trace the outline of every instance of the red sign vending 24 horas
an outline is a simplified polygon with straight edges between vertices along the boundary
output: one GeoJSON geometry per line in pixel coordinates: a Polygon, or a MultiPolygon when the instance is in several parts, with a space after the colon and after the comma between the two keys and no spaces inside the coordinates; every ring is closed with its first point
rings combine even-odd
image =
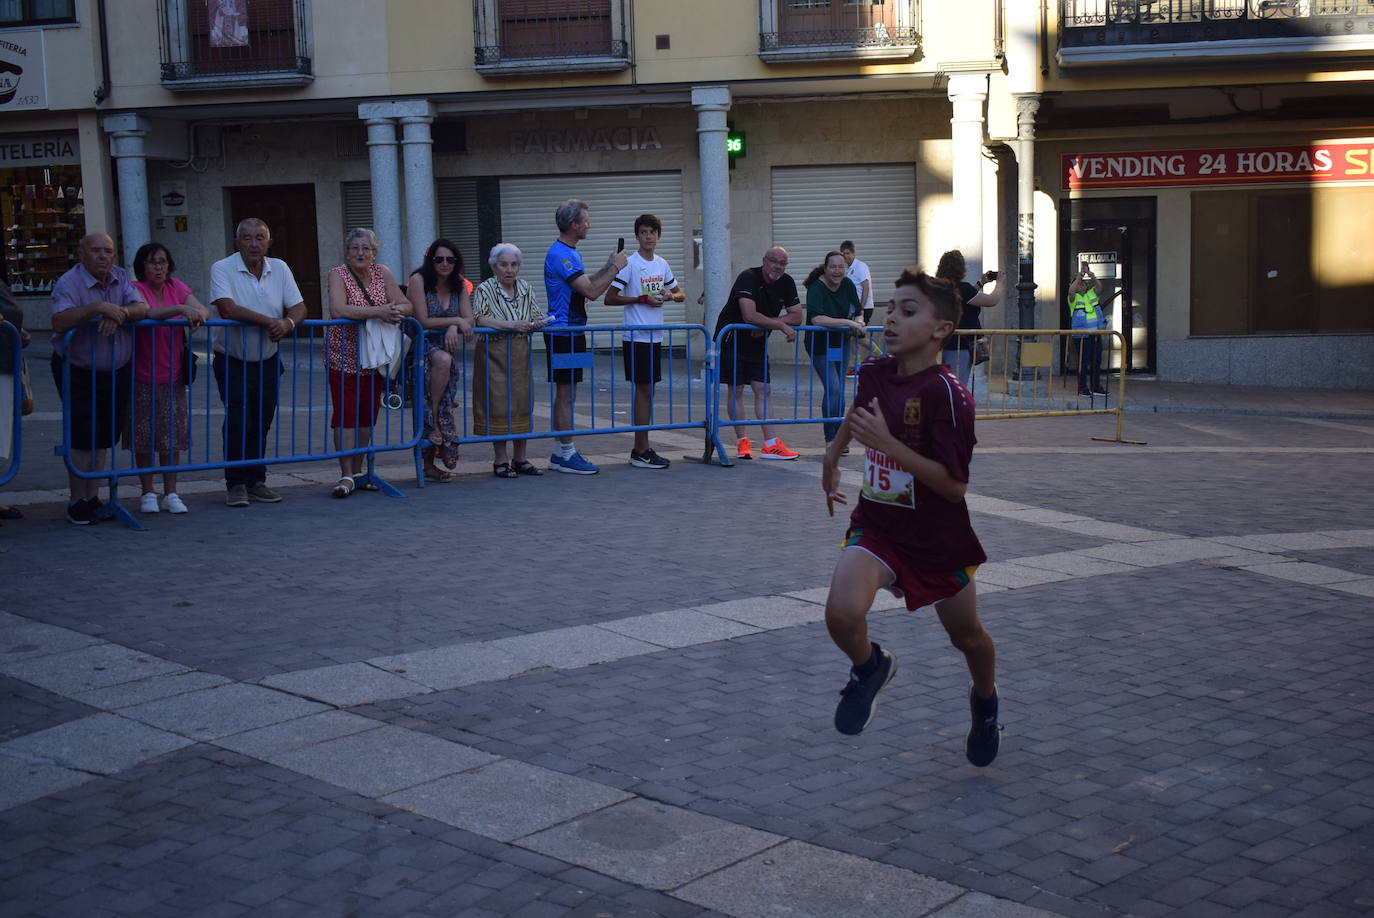
{"type": "Polygon", "coordinates": [[[1061,156],[1062,187],[1067,190],[1177,186],[1335,182],[1374,183],[1374,137],[1295,145],[1153,151],[1072,154],[1061,156]]]}

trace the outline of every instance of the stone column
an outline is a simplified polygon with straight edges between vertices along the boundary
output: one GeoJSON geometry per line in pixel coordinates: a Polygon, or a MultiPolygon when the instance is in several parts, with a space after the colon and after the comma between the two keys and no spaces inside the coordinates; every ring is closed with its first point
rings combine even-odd
{"type": "Polygon", "coordinates": [[[1034,154],[1035,118],[1039,104],[1039,95],[1018,95],[1015,99],[1017,111],[1017,128],[1016,155],[1018,168],[1017,223],[1018,255],[1017,311],[1019,328],[1037,328],[1034,274],[1034,223],[1033,219],[1035,168],[1034,154]]]}
{"type": "MultiPolygon", "coordinates": [[[[146,119],[134,114],[120,114],[107,117],[103,121],[104,130],[111,135],[111,154],[116,162],[116,172],[119,192],[120,222],[123,264],[131,265],[135,254],[140,247],[151,240],[151,223],[144,138],[149,134],[150,126],[146,119]]],[[[104,228],[88,225],[88,232],[98,231],[104,228]]]]}
{"type": "Polygon", "coordinates": [[[372,207],[372,228],[379,238],[381,249],[377,256],[377,261],[389,267],[400,283],[404,283],[409,269],[403,266],[403,246],[400,215],[400,191],[396,129],[393,114],[394,102],[362,103],[358,108],[359,117],[365,120],[367,126],[372,207]]]}
{"type": "Polygon", "coordinates": [[[948,77],[947,95],[952,105],[951,129],[953,210],[955,215],[954,237],[967,263],[967,278],[972,282],[983,272],[983,145],[985,134],[984,106],[988,96],[988,76],[984,73],[956,73],[948,77]]]}
{"type": "Polygon", "coordinates": [[[717,317],[729,294],[731,263],[729,178],[727,146],[727,116],[731,103],[731,95],[728,86],[693,86],[692,102],[698,114],[698,127],[703,249],[702,257],[705,286],[705,313],[704,324],[709,331],[713,331],[717,317]]]}
{"type": "MultiPolygon", "coordinates": [[[[434,120],[434,106],[429,101],[396,103],[395,108],[402,130],[402,153],[406,217],[406,243],[407,271],[421,263],[425,249],[438,234],[435,180],[433,166],[431,125],[434,120]]],[[[469,260],[474,253],[468,253],[469,260]]]]}

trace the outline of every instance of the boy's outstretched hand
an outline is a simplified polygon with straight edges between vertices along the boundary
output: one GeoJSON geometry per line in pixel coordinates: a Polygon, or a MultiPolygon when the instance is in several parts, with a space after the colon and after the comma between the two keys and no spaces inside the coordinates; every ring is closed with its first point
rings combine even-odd
{"type": "Polygon", "coordinates": [[[843,505],[847,503],[846,497],[839,489],[841,477],[840,468],[827,463],[822,466],[822,486],[826,496],[828,514],[833,517],[835,512],[835,504],[843,505]]]}

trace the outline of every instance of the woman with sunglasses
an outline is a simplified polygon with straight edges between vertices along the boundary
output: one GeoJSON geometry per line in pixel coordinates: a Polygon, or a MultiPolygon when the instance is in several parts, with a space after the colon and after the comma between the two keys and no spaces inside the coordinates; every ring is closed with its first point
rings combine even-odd
{"type": "Polygon", "coordinates": [[[453,371],[454,355],[474,339],[471,300],[472,283],[463,276],[462,257],[457,245],[440,237],[427,248],[424,263],[408,279],[407,292],[415,317],[424,328],[425,364],[426,371],[424,437],[430,444],[423,449],[425,478],[430,481],[449,482],[459,457],[459,440],[463,432],[454,414],[459,378],[453,371]],[[448,470],[440,469],[435,463],[436,453],[448,470]]]}

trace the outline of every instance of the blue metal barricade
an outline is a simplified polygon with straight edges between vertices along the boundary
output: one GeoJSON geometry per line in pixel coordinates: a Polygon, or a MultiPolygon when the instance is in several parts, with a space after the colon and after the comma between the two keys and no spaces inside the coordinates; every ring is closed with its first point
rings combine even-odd
{"type": "MultiPolygon", "coordinates": [[[[738,428],[808,424],[832,425],[837,429],[854,395],[854,376],[847,372],[867,357],[867,350],[849,332],[813,325],[794,326],[791,361],[777,360],[782,373],[775,372],[768,358],[769,335],[752,324],[731,324],[720,329],[713,345],[711,366],[713,402],[709,450],[713,448],[722,467],[734,465],[720,438],[720,428],[730,425],[738,428]],[[743,387],[765,382],[768,387],[755,397],[755,405],[765,416],[745,419],[738,401],[743,387]],[[723,412],[720,404],[722,386],[729,389],[729,409],[723,412]]],[[[882,329],[869,327],[870,336],[882,329]]]]}
{"type": "MultiPolygon", "coordinates": [[[[366,455],[368,469],[358,480],[393,496],[405,496],[375,473],[376,453],[413,449],[420,438],[418,402],[413,412],[402,410],[403,373],[412,376],[412,385],[421,386],[423,369],[418,353],[394,375],[361,366],[363,348],[334,343],[332,361],[329,335],[344,335],[364,324],[347,319],[302,321],[294,334],[274,343],[259,327],[213,318],[191,332],[185,320],[135,322],[98,338],[95,324],[64,334],[62,356],[54,356],[55,373],[60,374],[63,405],[62,443],[55,449],[75,477],[110,481],[111,499],[100,514],[118,518],[134,529],[144,528],[117,501],[118,479],[137,475],[253,467],[366,455]],[[345,430],[353,431],[352,442],[344,443],[345,430]],[[108,468],[99,454],[110,451],[108,468]],[[376,405],[389,407],[380,416],[376,405]]],[[[420,330],[415,319],[404,319],[401,327],[413,335],[420,330]]]]}
{"type": "Polygon", "coordinates": [[[0,381],[10,388],[0,387],[0,448],[0,460],[6,460],[7,464],[0,474],[0,488],[12,480],[18,472],[22,458],[22,422],[24,390],[22,375],[23,363],[21,337],[18,327],[8,322],[0,323],[0,375],[0,381]]]}
{"type": "MultiPolygon", "coordinates": [[[[612,325],[555,327],[527,333],[502,331],[483,327],[475,329],[472,345],[463,340],[451,359],[451,381],[439,398],[452,400],[452,431],[438,430],[436,440],[428,439],[435,422],[427,421],[426,435],[417,446],[417,478],[423,485],[420,452],[431,444],[440,450],[443,443],[469,444],[661,430],[701,429],[705,442],[709,434],[711,402],[706,390],[708,375],[702,369],[708,360],[710,336],[704,326],[683,324],[658,326],[612,325]],[[652,370],[635,366],[637,350],[623,348],[624,333],[660,336],[661,379],[653,387],[651,420],[646,425],[633,422],[634,383],[624,379],[625,371],[652,370]],[[560,424],[555,417],[557,385],[549,376],[562,376],[575,383],[567,420],[560,424]],[[534,353],[541,343],[544,347],[544,368],[534,353]]],[[[443,329],[426,332],[427,352],[442,348],[443,329]]],[[[428,374],[417,392],[428,401],[428,374]]],[[[427,405],[421,405],[426,418],[434,414],[427,405]]]]}

